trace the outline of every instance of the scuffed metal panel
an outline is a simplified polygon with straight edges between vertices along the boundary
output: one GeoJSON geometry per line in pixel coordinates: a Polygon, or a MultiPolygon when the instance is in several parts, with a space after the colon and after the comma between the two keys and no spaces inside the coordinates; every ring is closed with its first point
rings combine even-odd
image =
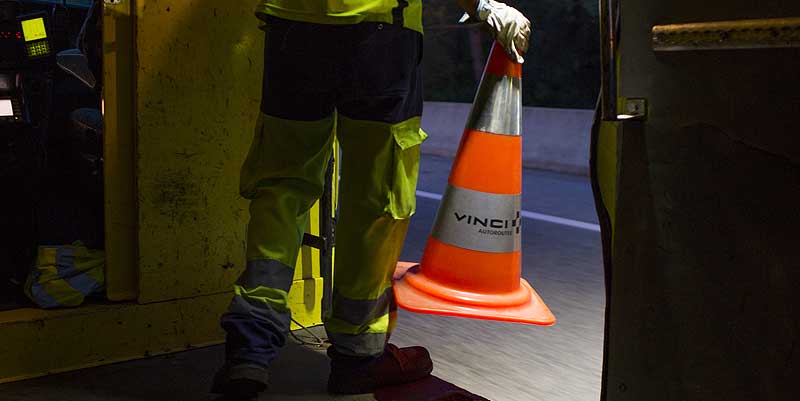
{"type": "Polygon", "coordinates": [[[145,303],[226,291],[243,268],[247,203],[237,195],[239,170],[251,140],[254,124],[259,108],[263,37],[250,2],[221,3],[214,1],[141,0],[136,2],[136,81],[137,141],[136,172],[138,181],[140,302],[145,303]]]}
{"type": "Polygon", "coordinates": [[[793,399],[796,394],[796,373],[800,357],[797,346],[798,286],[800,282],[800,260],[797,256],[800,192],[800,122],[797,118],[800,50],[787,49],[654,53],[649,29],[655,25],[687,22],[800,16],[800,2],[768,0],[759,3],[715,0],[703,3],[686,0],[666,2],[622,0],[620,96],[647,99],[650,110],[647,121],[624,123],[619,140],[618,189],[607,338],[605,400],[730,400],[793,399]]]}
{"type": "MultiPolygon", "coordinates": [[[[248,217],[248,203],[238,195],[239,171],[251,142],[260,101],[264,33],[258,27],[251,3],[220,4],[210,1],[143,0],[136,3],[136,24],[137,144],[136,167],[138,191],[140,302],[144,303],[228,291],[244,267],[245,253],[245,228],[248,217]]],[[[303,247],[297,265],[295,280],[320,277],[319,251],[303,247]]],[[[312,209],[307,232],[318,233],[319,228],[317,206],[312,209]]],[[[308,305],[304,310],[320,313],[316,306],[308,305]]]]}

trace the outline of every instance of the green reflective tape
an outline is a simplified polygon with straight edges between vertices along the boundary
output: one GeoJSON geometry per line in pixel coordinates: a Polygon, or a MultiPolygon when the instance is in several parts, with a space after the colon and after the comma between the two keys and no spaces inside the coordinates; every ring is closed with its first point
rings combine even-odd
{"type": "Polygon", "coordinates": [[[333,333],[356,335],[368,333],[387,333],[388,331],[390,320],[390,313],[386,313],[363,325],[355,325],[332,316],[327,319],[325,323],[326,330],[333,333]]]}
{"type": "Polygon", "coordinates": [[[259,286],[252,289],[247,289],[239,285],[235,284],[234,289],[235,294],[250,301],[258,301],[269,305],[278,312],[289,312],[288,301],[288,292],[278,289],[259,286]]]}

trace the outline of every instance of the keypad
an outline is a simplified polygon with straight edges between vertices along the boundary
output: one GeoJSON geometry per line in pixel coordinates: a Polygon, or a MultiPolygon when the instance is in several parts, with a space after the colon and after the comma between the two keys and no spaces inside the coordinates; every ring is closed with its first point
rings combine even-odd
{"type": "Polygon", "coordinates": [[[49,43],[46,39],[38,41],[27,43],[27,49],[28,57],[37,57],[44,56],[50,54],[50,50],[49,43]]]}

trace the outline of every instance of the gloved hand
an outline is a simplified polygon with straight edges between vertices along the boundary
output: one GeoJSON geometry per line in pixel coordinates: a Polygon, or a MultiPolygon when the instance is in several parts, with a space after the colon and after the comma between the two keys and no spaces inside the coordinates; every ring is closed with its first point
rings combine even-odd
{"type": "MultiPolygon", "coordinates": [[[[486,22],[492,29],[493,34],[495,38],[503,47],[512,59],[519,63],[525,62],[522,55],[528,48],[528,42],[531,31],[530,27],[531,23],[524,15],[514,8],[503,3],[493,0],[478,0],[476,9],[474,15],[478,17],[480,21],[486,22]]],[[[460,21],[463,22],[470,17],[465,14],[460,21]]]]}

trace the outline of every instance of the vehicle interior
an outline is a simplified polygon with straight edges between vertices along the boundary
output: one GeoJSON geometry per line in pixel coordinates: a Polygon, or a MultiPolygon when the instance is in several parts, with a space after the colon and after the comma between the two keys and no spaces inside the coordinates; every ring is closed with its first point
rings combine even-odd
{"type": "Polygon", "coordinates": [[[0,2],[0,172],[4,188],[0,206],[0,241],[3,245],[0,251],[0,311],[30,306],[22,290],[27,274],[35,260],[38,245],[81,243],[90,248],[103,250],[103,156],[102,89],[101,22],[99,1],[84,0],[40,1],[4,1],[0,2]]]}

